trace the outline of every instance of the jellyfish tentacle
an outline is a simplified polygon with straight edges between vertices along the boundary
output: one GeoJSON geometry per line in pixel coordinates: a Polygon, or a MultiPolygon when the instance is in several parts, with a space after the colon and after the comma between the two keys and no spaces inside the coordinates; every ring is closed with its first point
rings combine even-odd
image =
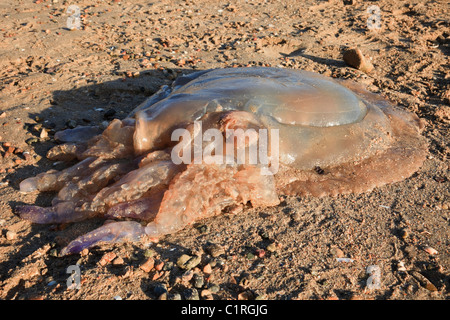
{"type": "Polygon", "coordinates": [[[87,248],[90,248],[102,242],[109,242],[113,243],[127,240],[134,241],[138,241],[143,236],[145,236],[145,227],[138,222],[132,221],[122,221],[118,222],[112,222],[104,225],[90,232],[79,237],[72,241],[65,247],[61,250],[60,254],[61,256],[78,253],[87,248]]]}

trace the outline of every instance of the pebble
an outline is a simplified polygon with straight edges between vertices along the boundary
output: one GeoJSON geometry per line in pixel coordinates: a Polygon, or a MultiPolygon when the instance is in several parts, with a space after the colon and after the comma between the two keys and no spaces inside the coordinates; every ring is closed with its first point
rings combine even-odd
{"type": "Polygon", "coordinates": [[[53,286],[57,284],[58,283],[54,280],[53,280],[49,282],[48,282],[47,286],[53,286]]]}
{"type": "Polygon", "coordinates": [[[209,263],[205,265],[203,269],[203,272],[206,274],[211,274],[212,272],[212,268],[211,263],[210,265],[209,263]]]}
{"type": "Polygon", "coordinates": [[[238,294],[238,300],[252,300],[256,297],[255,296],[250,290],[247,290],[238,294]]]}
{"type": "Polygon", "coordinates": [[[343,55],[343,58],[346,63],[350,66],[362,71],[366,73],[370,73],[373,69],[374,68],[371,62],[367,59],[364,56],[359,48],[353,48],[346,50],[343,55]]]}
{"type": "Polygon", "coordinates": [[[39,142],[39,139],[34,137],[32,138],[30,138],[25,141],[28,145],[31,145],[35,143],[39,142]]]}
{"type": "Polygon", "coordinates": [[[211,284],[208,286],[208,290],[213,293],[216,293],[220,291],[220,287],[216,284],[211,284]]]}
{"type": "Polygon", "coordinates": [[[153,291],[153,293],[158,297],[168,292],[167,286],[163,283],[158,283],[154,286],[153,291]]]}
{"type": "Polygon", "coordinates": [[[204,277],[200,274],[194,273],[193,279],[194,283],[194,287],[199,289],[203,287],[204,283],[204,277]]]}
{"type": "Polygon", "coordinates": [[[351,263],[355,261],[354,260],[350,258],[336,258],[336,261],[339,262],[351,263]]]}
{"type": "Polygon", "coordinates": [[[164,264],[165,264],[164,261],[158,261],[154,266],[155,270],[159,271],[163,270],[164,264]]]}
{"type": "Polygon", "coordinates": [[[113,265],[123,265],[124,263],[124,262],[123,258],[119,257],[116,257],[112,262],[113,265]]]}
{"type": "Polygon", "coordinates": [[[277,247],[275,243],[272,243],[270,244],[265,248],[270,252],[275,252],[277,249],[277,247]]]}
{"type": "Polygon", "coordinates": [[[151,257],[150,257],[142,264],[141,264],[139,268],[145,272],[149,272],[153,269],[154,265],[154,259],[151,257]]]}
{"type": "Polygon", "coordinates": [[[6,236],[7,240],[15,240],[17,237],[17,233],[13,231],[10,231],[10,230],[6,232],[6,236]]]}
{"type": "Polygon", "coordinates": [[[41,139],[45,139],[48,138],[48,131],[44,128],[43,128],[40,133],[40,137],[41,139]]]}
{"type": "Polygon", "coordinates": [[[73,129],[77,126],[77,122],[74,120],[69,120],[66,122],[66,126],[71,129],[73,129]]]}
{"type": "Polygon", "coordinates": [[[213,296],[211,291],[207,289],[203,289],[205,290],[202,290],[200,296],[201,294],[201,297],[205,300],[213,300],[213,296]]]}
{"type": "Polygon", "coordinates": [[[427,278],[418,272],[416,271],[411,271],[410,273],[415,279],[419,281],[420,285],[427,289],[428,290],[433,292],[438,291],[438,290],[434,284],[430,282],[427,278]]]}
{"type": "Polygon", "coordinates": [[[111,108],[112,109],[109,109],[105,112],[103,116],[104,116],[104,119],[109,120],[111,120],[114,115],[116,114],[116,110],[115,110],[111,108]]]}
{"type": "Polygon", "coordinates": [[[193,288],[189,288],[185,290],[184,289],[183,294],[186,300],[199,300],[199,295],[197,289],[193,288]]]}
{"type": "Polygon", "coordinates": [[[193,278],[194,274],[195,273],[191,270],[187,270],[186,273],[185,271],[181,277],[182,281],[187,282],[188,282],[193,278]]]}
{"type": "Polygon", "coordinates": [[[425,251],[429,254],[431,255],[435,255],[438,254],[438,251],[433,248],[428,246],[429,247],[425,247],[424,250],[425,251]]]}
{"type": "Polygon", "coordinates": [[[144,252],[144,256],[147,258],[156,256],[157,254],[155,250],[151,249],[146,249],[144,252]]]}
{"type": "Polygon", "coordinates": [[[225,254],[225,251],[220,245],[216,244],[211,244],[206,247],[206,251],[213,257],[215,258],[223,254],[225,254]]]}
{"type": "Polygon", "coordinates": [[[264,249],[257,249],[256,251],[256,255],[258,258],[262,258],[264,257],[266,253],[264,249]]]}
{"type": "Polygon", "coordinates": [[[209,226],[205,224],[198,224],[200,225],[196,225],[195,228],[202,234],[208,233],[210,230],[209,226]]]}
{"type": "Polygon", "coordinates": [[[181,300],[181,295],[178,293],[168,293],[167,295],[167,299],[170,300],[181,300]]]}
{"type": "Polygon", "coordinates": [[[158,300],[167,300],[167,298],[168,294],[166,293],[161,294],[158,298],[158,300]]]}
{"type": "Polygon", "coordinates": [[[26,161],[28,161],[32,158],[30,153],[28,152],[23,152],[23,155],[26,161]]]}
{"type": "Polygon", "coordinates": [[[173,262],[169,261],[165,263],[164,264],[164,265],[162,269],[164,271],[170,271],[173,267],[173,262]]]}
{"type": "Polygon", "coordinates": [[[113,252],[109,252],[105,254],[104,254],[100,260],[99,263],[101,267],[105,266],[111,262],[116,258],[116,254],[113,252]]]}
{"type": "Polygon", "coordinates": [[[401,237],[405,242],[408,239],[410,234],[409,233],[408,229],[403,229],[400,231],[401,237]]]}
{"type": "Polygon", "coordinates": [[[403,261],[398,261],[397,266],[397,270],[400,272],[407,272],[407,270],[405,266],[403,261]]]}
{"type": "Polygon", "coordinates": [[[337,247],[332,249],[332,254],[337,258],[344,258],[345,256],[344,252],[339,248],[338,249],[337,247]]]}
{"type": "Polygon", "coordinates": [[[184,254],[177,260],[177,264],[180,268],[189,270],[195,267],[200,263],[201,259],[201,257],[199,256],[191,256],[184,254]]]}

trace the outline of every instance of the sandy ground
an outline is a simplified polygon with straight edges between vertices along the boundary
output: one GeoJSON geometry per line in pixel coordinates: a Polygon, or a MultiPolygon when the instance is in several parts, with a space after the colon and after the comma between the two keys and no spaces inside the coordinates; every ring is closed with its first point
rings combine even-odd
{"type": "Polygon", "coordinates": [[[129,1],[2,0],[0,4],[0,140],[2,144],[0,174],[0,299],[279,299],[446,299],[450,298],[449,167],[450,82],[448,1],[398,1],[236,1],[221,3],[207,0],[167,1],[129,1]],[[46,151],[56,144],[51,137],[55,131],[76,125],[100,125],[112,117],[123,118],[131,109],[164,84],[169,84],[178,74],[211,68],[232,66],[268,66],[310,70],[333,77],[353,79],[367,86],[369,90],[383,95],[401,107],[415,112],[427,122],[423,135],[429,140],[429,155],[422,168],[409,179],[362,194],[317,199],[288,197],[277,207],[265,210],[246,209],[238,215],[227,214],[203,221],[176,234],[165,237],[157,244],[131,243],[99,246],[84,254],[60,258],[57,253],[68,241],[102,224],[102,219],[73,224],[42,226],[23,221],[13,213],[17,204],[49,205],[53,194],[20,194],[17,186],[22,179],[53,168],[62,170],[64,163],[53,164],[45,158],[46,151]],[[343,49],[358,46],[374,65],[374,71],[368,74],[347,66],[342,57],[343,49]],[[377,265],[381,271],[381,288],[368,291],[366,267],[377,265]],[[70,265],[79,265],[81,282],[79,290],[67,288],[68,270],[70,265]],[[201,258],[190,271],[177,266],[178,258],[184,254],[201,258]],[[368,29],[368,19],[378,11],[366,11],[373,4],[379,8],[379,29],[368,29]],[[76,10],[67,10],[74,4],[80,11],[80,29],[71,31],[67,27],[77,25],[76,10]]]}

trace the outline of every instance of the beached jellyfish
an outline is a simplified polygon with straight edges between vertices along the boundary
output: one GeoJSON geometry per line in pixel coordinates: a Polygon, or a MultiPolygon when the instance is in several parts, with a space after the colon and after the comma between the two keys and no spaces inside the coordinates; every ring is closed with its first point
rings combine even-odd
{"type": "Polygon", "coordinates": [[[122,220],[105,225],[73,240],[60,254],[75,253],[103,241],[115,241],[143,237],[157,238],[181,229],[195,221],[243,204],[251,204],[254,208],[279,205],[279,195],[320,196],[365,192],[382,185],[406,179],[421,166],[427,153],[426,141],[420,134],[421,120],[414,114],[393,106],[380,96],[366,91],[354,82],[334,80],[311,72],[273,68],[231,68],[202,71],[179,77],[171,86],[165,86],[135,109],[123,120],[114,119],[101,134],[96,127],[80,127],[59,132],[54,137],[63,142],[49,151],[47,157],[52,160],[79,161],[63,171],[51,171],[23,180],[20,185],[21,192],[46,191],[58,192],[49,208],[30,205],[18,207],[17,212],[22,218],[37,223],[54,223],[75,222],[98,215],[122,220]]]}

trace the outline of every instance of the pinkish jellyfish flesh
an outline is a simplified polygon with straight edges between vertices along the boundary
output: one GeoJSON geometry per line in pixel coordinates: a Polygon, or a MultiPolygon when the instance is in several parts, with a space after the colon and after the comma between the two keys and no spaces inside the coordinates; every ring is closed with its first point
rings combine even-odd
{"type": "Polygon", "coordinates": [[[246,204],[256,207],[279,205],[279,195],[321,196],[363,192],[407,178],[421,166],[427,151],[426,142],[420,134],[421,122],[416,115],[393,106],[379,96],[364,90],[353,82],[337,81],[311,72],[271,68],[234,68],[203,71],[180,77],[170,87],[166,86],[135,109],[123,120],[114,119],[100,135],[97,128],[81,127],[60,132],[55,136],[63,143],[49,150],[47,157],[52,160],[80,161],[67,169],[42,173],[20,182],[21,192],[57,191],[51,207],[29,205],[18,207],[17,212],[24,219],[41,224],[74,222],[98,216],[122,220],[106,224],[74,240],[63,249],[61,255],[75,253],[103,241],[134,240],[144,236],[155,238],[175,232],[200,219],[216,215],[227,209],[246,204]],[[250,162],[254,150],[258,155],[250,162]]]}

